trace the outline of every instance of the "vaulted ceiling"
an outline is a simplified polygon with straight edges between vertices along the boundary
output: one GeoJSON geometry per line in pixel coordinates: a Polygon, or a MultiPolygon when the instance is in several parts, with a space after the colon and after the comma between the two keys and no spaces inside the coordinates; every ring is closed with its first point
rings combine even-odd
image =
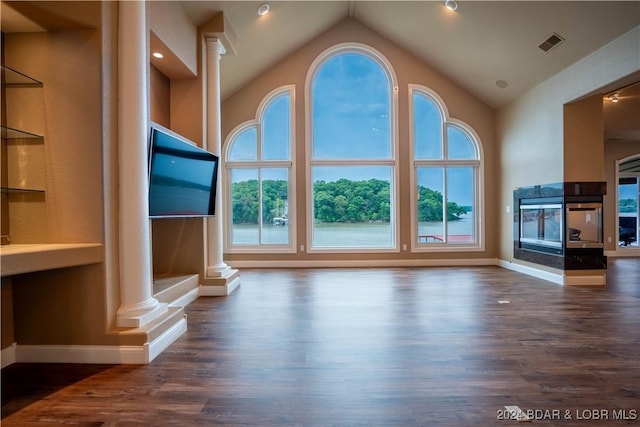
{"type": "MultiPolygon", "coordinates": [[[[221,63],[221,87],[223,100],[274,64],[342,20],[350,17],[357,20],[416,56],[492,107],[500,108],[532,88],[640,24],[640,1],[498,1],[458,0],[458,10],[453,12],[444,7],[444,0],[384,1],[269,1],[272,10],[265,16],[258,16],[257,9],[265,1],[179,1],[196,26],[222,12],[237,37],[234,53],[226,54],[221,63]],[[563,41],[546,52],[538,47],[553,34],[561,37],[563,41]]],[[[624,103],[605,104],[605,119],[607,123],[607,139],[640,139],[640,122],[634,112],[640,102],[638,86],[627,86],[640,80],[640,71],[605,88],[593,88],[604,96],[622,87],[624,103]],[[632,105],[632,109],[620,108],[623,104],[632,105]]],[[[13,23],[16,17],[8,13],[3,0],[2,31],[38,31],[28,22],[13,23]]],[[[640,39],[637,48],[630,51],[628,55],[640,55],[640,39]]]]}
{"type": "Polygon", "coordinates": [[[200,24],[219,11],[223,12],[238,37],[235,56],[229,55],[221,61],[223,99],[277,61],[341,20],[350,16],[409,51],[446,75],[490,106],[499,107],[633,28],[640,24],[640,2],[636,1],[471,1],[459,0],[457,12],[453,12],[444,7],[444,1],[270,1],[271,12],[259,18],[257,8],[264,2],[246,1],[182,1],[183,6],[196,24],[200,24]],[[555,33],[565,40],[546,52],[537,47],[555,33]]]}

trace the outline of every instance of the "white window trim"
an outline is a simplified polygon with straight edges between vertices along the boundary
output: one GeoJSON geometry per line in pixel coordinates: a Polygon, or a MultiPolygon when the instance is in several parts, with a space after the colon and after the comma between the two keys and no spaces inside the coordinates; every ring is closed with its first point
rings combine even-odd
{"type": "Polygon", "coordinates": [[[306,253],[400,253],[400,237],[398,220],[399,204],[397,186],[399,182],[398,162],[399,142],[398,80],[391,62],[377,50],[367,44],[352,42],[335,44],[319,54],[310,66],[305,80],[305,96],[306,100],[305,111],[305,174],[307,193],[306,201],[307,219],[306,238],[307,242],[306,253]],[[390,159],[366,160],[337,159],[325,160],[316,160],[312,159],[313,115],[311,87],[318,69],[332,57],[342,53],[361,53],[378,62],[387,75],[390,81],[391,92],[390,107],[390,120],[391,154],[390,159]],[[359,247],[313,247],[313,235],[314,213],[311,170],[313,166],[323,166],[338,165],[342,163],[351,166],[365,166],[388,165],[392,166],[390,189],[392,209],[390,215],[390,222],[392,229],[392,245],[388,247],[373,248],[359,247]]]}
{"type": "MultiPolygon", "coordinates": [[[[486,194],[484,172],[484,154],[483,145],[478,135],[473,128],[461,120],[450,117],[446,105],[440,96],[432,89],[422,85],[408,84],[409,118],[409,146],[411,167],[410,174],[411,198],[410,196],[411,222],[411,252],[474,252],[485,251],[485,210],[484,195],[486,194]],[[441,243],[418,244],[417,239],[418,232],[417,227],[417,198],[415,193],[417,186],[416,169],[422,166],[436,166],[445,168],[449,166],[465,166],[474,168],[474,179],[475,183],[474,202],[477,212],[474,220],[475,242],[471,244],[465,243],[441,243]],[[443,160],[415,160],[414,107],[413,96],[416,92],[429,98],[440,111],[442,118],[443,160]],[[476,159],[462,159],[446,160],[448,146],[447,141],[447,126],[453,126],[470,136],[476,157],[476,159]]],[[[446,190],[442,197],[446,196],[446,190]]]]}
{"type": "MultiPolygon", "coordinates": [[[[285,85],[270,91],[261,101],[256,110],[255,118],[244,122],[236,126],[228,135],[224,144],[222,169],[224,186],[223,187],[223,198],[225,207],[224,236],[224,253],[295,253],[297,245],[296,230],[296,186],[295,179],[296,173],[295,158],[296,154],[295,147],[295,85],[285,85]],[[289,213],[289,244],[270,244],[236,245],[232,244],[232,230],[233,208],[232,204],[230,170],[242,168],[249,169],[280,168],[287,168],[289,189],[288,199],[289,213]],[[262,124],[265,112],[271,101],[276,97],[285,93],[290,95],[289,115],[290,135],[289,160],[261,160],[263,131],[262,133],[262,124]],[[227,161],[232,142],[238,134],[252,126],[256,126],[257,160],[227,161]]],[[[261,205],[258,212],[261,212],[261,205]]],[[[260,183],[260,173],[258,177],[260,183]]]]}

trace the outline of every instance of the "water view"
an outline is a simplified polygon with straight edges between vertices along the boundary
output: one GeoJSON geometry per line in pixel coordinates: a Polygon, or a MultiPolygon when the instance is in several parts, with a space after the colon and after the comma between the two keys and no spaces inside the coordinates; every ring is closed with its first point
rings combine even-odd
{"type": "MultiPolygon", "coordinates": [[[[384,222],[374,223],[320,223],[315,225],[313,236],[313,247],[389,247],[393,245],[391,224],[384,222]]],[[[464,218],[457,221],[448,222],[449,242],[473,242],[473,222],[471,218],[464,218]]],[[[259,243],[260,236],[258,226],[254,224],[233,224],[233,243],[237,245],[254,245],[259,243]]],[[[262,244],[288,244],[289,226],[283,226],[263,225],[262,230],[262,244]]],[[[419,222],[418,235],[423,236],[432,236],[442,239],[443,233],[443,222],[419,222]]],[[[419,243],[424,243],[426,239],[421,239],[419,243]]],[[[434,239],[428,239],[429,244],[434,239]]]]}

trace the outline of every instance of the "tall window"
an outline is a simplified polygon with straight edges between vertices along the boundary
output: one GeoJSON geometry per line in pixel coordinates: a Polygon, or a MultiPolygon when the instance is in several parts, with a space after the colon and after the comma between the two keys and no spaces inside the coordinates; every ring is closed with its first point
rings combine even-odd
{"type": "Polygon", "coordinates": [[[291,231],[293,227],[293,216],[289,210],[293,207],[292,172],[292,138],[293,132],[292,107],[293,87],[284,87],[276,90],[269,94],[258,109],[257,119],[238,126],[230,135],[226,147],[225,168],[228,186],[225,190],[227,211],[226,249],[230,251],[255,250],[272,250],[292,251],[294,247],[291,231]]]}
{"type": "Polygon", "coordinates": [[[411,125],[413,156],[413,177],[415,196],[413,200],[413,248],[449,250],[453,248],[467,249],[480,247],[480,232],[481,152],[479,143],[472,130],[463,123],[449,119],[446,109],[439,97],[427,88],[411,85],[410,90],[411,125]]]}
{"type": "Polygon", "coordinates": [[[396,248],[395,201],[396,150],[395,145],[395,116],[396,112],[395,79],[390,66],[378,53],[363,45],[345,44],[330,49],[320,56],[311,68],[307,85],[309,104],[308,110],[310,191],[310,242],[312,250],[387,250],[396,248]]]}
{"type": "MultiPolygon", "coordinates": [[[[638,220],[640,217],[640,176],[620,176],[618,186],[618,241],[620,247],[632,247],[637,248],[639,245],[639,235],[640,228],[638,220]]],[[[623,171],[626,165],[624,163],[620,165],[620,175],[626,174],[623,171]]],[[[640,163],[640,157],[633,162],[627,162],[632,165],[640,163]]]]}

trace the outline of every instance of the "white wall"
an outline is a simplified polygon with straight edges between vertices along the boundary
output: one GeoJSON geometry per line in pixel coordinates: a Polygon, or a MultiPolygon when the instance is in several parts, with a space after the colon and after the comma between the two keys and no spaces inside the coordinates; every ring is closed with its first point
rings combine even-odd
{"type": "Polygon", "coordinates": [[[513,213],[506,213],[505,207],[513,204],[513,189],[517,187],[564,181],[565,174],[564,161],[565,150],[564,131],[564,105],[595,93],[600,89],[622,78],[640,70],[640,25],[535,87],[513,102],[499,110],[497,114],[496,130],[498,145],[498,160],[501,172],[499,186],[499,258],[508,261],[513,260],[513,213]]]}

